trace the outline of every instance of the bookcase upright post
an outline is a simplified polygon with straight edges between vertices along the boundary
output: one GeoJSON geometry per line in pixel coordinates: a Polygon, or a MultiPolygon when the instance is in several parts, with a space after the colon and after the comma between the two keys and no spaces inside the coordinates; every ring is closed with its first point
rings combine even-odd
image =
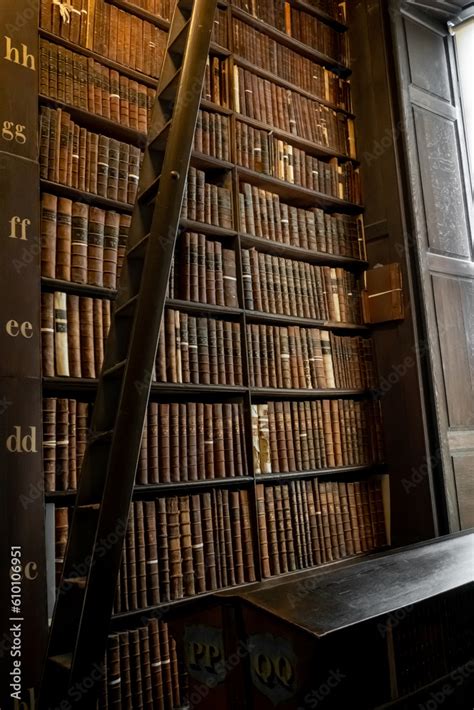
{"type": "Polygon", "coordinates": [[[38,108],[37,104],[39,63],[38,40],[38,11],[26,0],[2,4],[0,10],[0,351],[0,535],[1,542],[0,618],[0,706],[6,710],[22,707],[33,710],[47,634],[45,584],[44,511],[42,457],[40,326],[39,300],[40,284],[39,193],[38,158],[38,108]]]}

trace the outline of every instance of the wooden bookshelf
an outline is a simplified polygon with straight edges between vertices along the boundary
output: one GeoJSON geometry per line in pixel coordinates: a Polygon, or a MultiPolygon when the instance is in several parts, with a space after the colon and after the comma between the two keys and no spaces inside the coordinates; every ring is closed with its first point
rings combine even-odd
{"type": "MultiPolygon", "coordinates": [[[[296,247],[244,233],[240,227],[239,189],[240,183],[248,183],[278,195],[291,206],[322,209],[328,213],[362,215],[364,206],[237,165],[236,120],[267,132],[314,157],[327,161],[335,159],[341,164],[350,163],[356,168],[360,162],[348,155],[238,113],[232,108],[233,66],[241,66],[262,79],[271,81],[335,111],[345,120],[354,120],[354,114],[301,89],[298,84],[283,80],[234,54],[231,28],[234,17],[240,19],[277,42],[345,78],[351,74],[349,68],[235,7],[221,3],[226,15],[228,41],[227,48],[212,42],[210,54],[226,62],[226,86],[221,105],[202,98],[201,108],[228,121],[230,158],[226,160],[194,150],[190,165],[204,172],[208,182],[231,191],[232,229],[189,219],[181,219],[180,231],[204,235],[208,241],[231,251],[235,258],[238,305],[226,306],[174,298],[167,298],[166,307],[188,315],[238,324],[241,350],[242,385],[190,384],[156,382],[151,385],[150,402],[166,403],[238,404],[242,413],[241,450],[245,475],[134,486],[133,501],[148,501],[175,496],[199,495],[219,491],[244,491],[248,494],[250,523],[254,550],[256,580],[263,580],[257,494],[258,484],[269,486],[314,479],[361,481],[370,480],[384,468],[375,462],[360,465],[267,474],[256,473],[253,453],[252,409],[266,402],[302,403],[323,400],[369,401],[373,395],[368,389],[297,389],[251,386],[251,368],[247,326],[254,324],[314,328],[340,335],[369,336],[369,328],[359,323],[335,322],[256,311],[245,307],[242,249],[255,249],[259,252],[319,266],[340,267],[360,277],[369,264],[363,259],[296,247]]],[[[79,126],[143,149],[147,137],[140,131],[125,127],[119,123],[41,94],[39,98],[40,105],[64,110],[79,126]]],[[[98,378],[42,377],[43,396],[92,403],[97,389],[98,378]]],[[[209,598],[214,590],[135,611],[118,613],[112,619],[111,630],[134,628],[148,618],[165,616],[167,612],[209,598]]],[[[43,192],[129,216],[133,211],[133,205],[93,194],[43,179],[39,184],[43,192]]],[[[152,89],[157,87],[157,80],[41,29],[39,37],[94,61],[152,89]]],[[[64,293],[69,295],[115,302],[117,290],[59,279],[42,277],[41,286],[44,293],[64,293]]],[[[165,31],[169,29],[169,22],[153,15],[125,0],[110,0],[110,4],[165,31]]],[[[45,493],[45,502],[60,508],[73,508],[76,498],[75,490],[57,491],[45,493]]],[[[310,13],[338,31],[346,31],[343,24],[306,4],[292,1],[292,5],[310,13]]],[[[156,184],[139,199],[154,200],[156,184]]],[[[231,589],[250,589],[254,583],[248,582],[231,589]]],[[[330,564],[343,564],[346,560],[330,564]]]]}

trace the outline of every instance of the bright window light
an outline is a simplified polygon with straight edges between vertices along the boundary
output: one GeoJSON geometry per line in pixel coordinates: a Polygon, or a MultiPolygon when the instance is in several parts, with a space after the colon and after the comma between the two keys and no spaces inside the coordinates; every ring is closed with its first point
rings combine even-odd
{"type": "Polygon", "coordinates": [[[474,17],[464,22],[455,28],[455,33],[461,91],[463,108],[471,174],[471,181],[474,187],[474,17]]]}

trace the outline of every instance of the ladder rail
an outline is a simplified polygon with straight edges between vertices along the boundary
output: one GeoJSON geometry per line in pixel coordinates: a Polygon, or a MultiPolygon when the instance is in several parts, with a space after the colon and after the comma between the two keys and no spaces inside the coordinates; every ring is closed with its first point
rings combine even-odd
{"type": "MultiPolygon", "coordinates": [[[[145,260],[140,291],[122,388],[119,410],[114,431],[104,496],[104,500],[114,498],[120,513],[117,520],[111,520],[101,512],[98,529],[98,541],[106,540],[115,533],[118,525],[122,529],[130,507],[151,383],[151,372],[156,355],[169,277],[181,212],[183,193],[190,161],[190,150],[186,156],[182,145],[192,144],[202,90],[202,81],[197,89],[194,77],[196,68],[203,73],[207,57],[202,54],[202,42],[210,42],[210,31],[206,32],[199,17],[201,12],[210,13],[216,0],[195,0],[196,10],[192,18],[176,106],[181,111],[185,110],[196,117],[194,122],[174,118],[169,135],[157,202],[151,229],[151,237],[145,260]],[[131,411],[143,425],[130,428],[130,415],[131,411]],[[121,485],[117,487],[117,473],[128,477],[124,480],[119,478],[121,485]],[[167,221],[168,229],[164,232],[163,227],[167,221]],[[175,199],[181,193],[181,200],[175,199]]],[[[101,564],[92,584],[86,590],[84,613],[94,607],[96,596],[100,591],[103,578],[109,575],[106,565],[101,564]]],[[[123,541],[114,544],[114,562],[118,571],[123,541]]],[[[83,644],[90,645],[87,638],[79,637],[76,653],[80,652],[83,644]]],[[[108,604],[112,611],[113,595],[108,604]]]]}

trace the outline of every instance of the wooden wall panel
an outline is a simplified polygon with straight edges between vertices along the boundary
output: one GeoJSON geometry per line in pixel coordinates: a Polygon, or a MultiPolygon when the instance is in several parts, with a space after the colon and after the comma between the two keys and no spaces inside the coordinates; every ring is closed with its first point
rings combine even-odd
{"type": "Polygon", "coordinates": [[[449,521],[449,529],[453,531],[472,525],[472,462],[474,454],[474,288],[473,225],[471,190],[453,44],[445,23],[413,10],[413,4],[399,0],[392,0],[391,13],[402,115],[404,146],[409,175],[408,203],[411,208],[416,262],[419,269],[424,319],[426,324],[428,363],[439,444],[439,457],[442,464],[442,482],[449,521]]]}
{"type": "Polygon", "coordinates": [[[389,77],[392,71],[387,58],[383,4],[378,0],[357,0],[348,4],[349,18],[354,110],[357,117],[357,146],[363,184],[367,246],[370,264],[400,262],[405,286],[405,303],[407,316],[405,321],[379,326],[374,335],[381,386],[381,397],[384,423],[386,458],[389,467],[392,510],[392,538],[394,546],[432,537],[438,530],[432,483],[432,469],[437,463],[430,458],[430,447],[423,392],[423,373],[426,354],[422,334],[418,331],[416,276],[412,274],[410,237],[404,223],[403,202],[396,148],[401,128],[391,104],[389,77]]]}

